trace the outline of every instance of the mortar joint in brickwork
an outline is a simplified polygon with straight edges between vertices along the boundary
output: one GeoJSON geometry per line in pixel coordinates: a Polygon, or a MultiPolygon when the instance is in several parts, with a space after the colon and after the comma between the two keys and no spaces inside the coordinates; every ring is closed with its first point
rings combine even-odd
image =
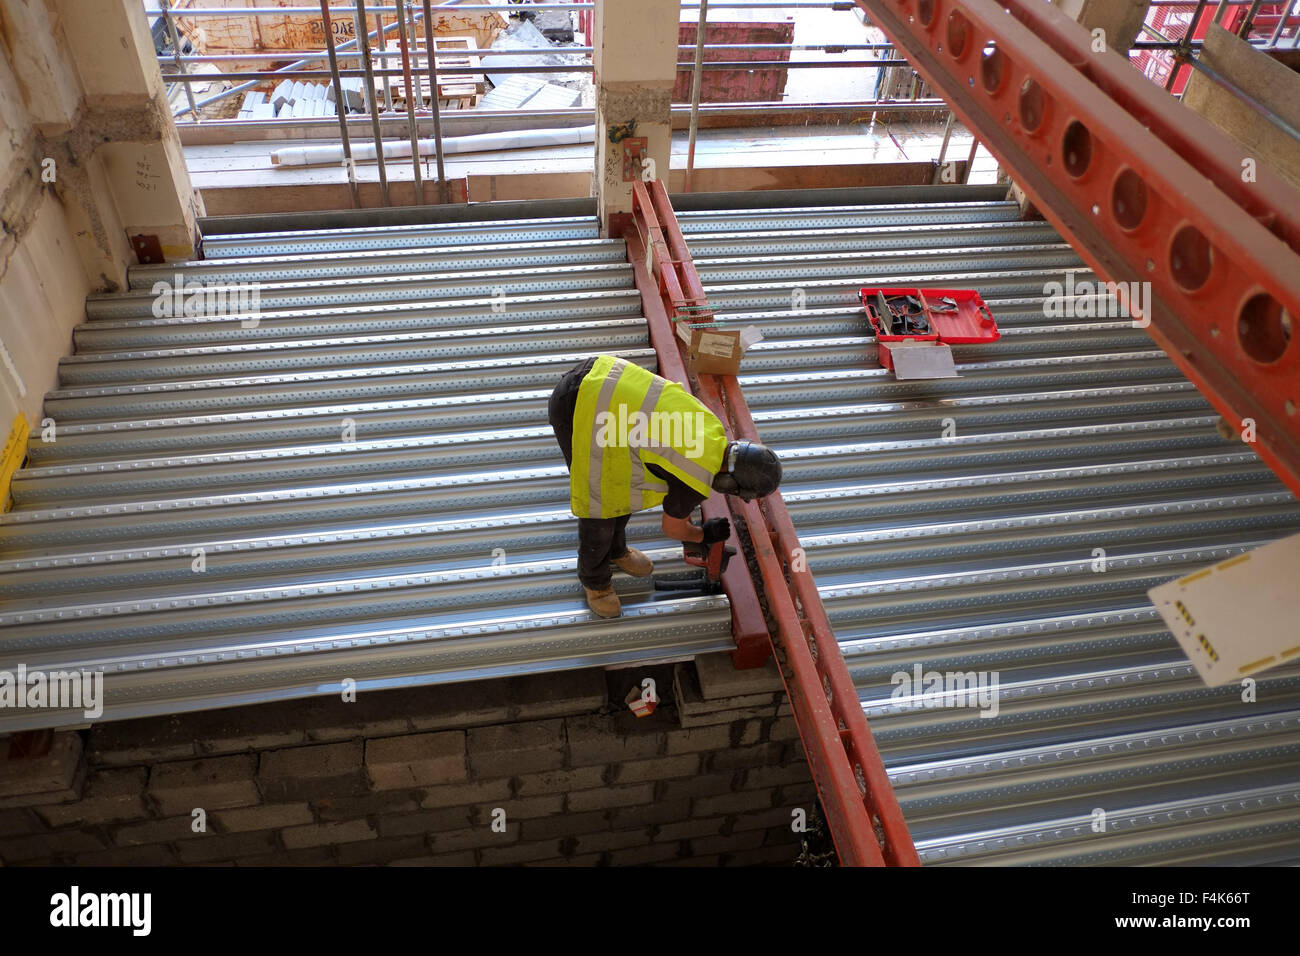
{"type": "Polygon", "coordinates": [[[574,769],[569,732],[569,719],[562,719],[561,724],[560,732],[562,739],[563,757],[562,768],[567,769],[574,769]]]}

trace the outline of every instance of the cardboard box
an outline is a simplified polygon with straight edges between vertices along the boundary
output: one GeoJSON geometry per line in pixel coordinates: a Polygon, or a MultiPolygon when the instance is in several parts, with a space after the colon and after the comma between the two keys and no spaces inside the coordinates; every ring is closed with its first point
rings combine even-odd
{"type": "Polygon", "coordinates": [[[753,325],[740,330],[722,328],[710,323],[692,323],[686,320],[681,320],[676,323],[677,334],[687,348],[689,370],[694,373],[720,375],[738,375],[744,353],[763,337],[753,325]]]}

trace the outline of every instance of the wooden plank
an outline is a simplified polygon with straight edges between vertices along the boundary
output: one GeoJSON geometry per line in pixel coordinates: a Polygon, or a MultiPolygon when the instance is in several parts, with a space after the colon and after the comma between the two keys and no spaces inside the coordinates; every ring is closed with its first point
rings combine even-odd
{"type": "MultiPolygon", "coordinates": [[[[785,188],[929,183],[943,128],[937,124],[893,122],[887,130],[882,123],[869,135],[866,124],[825,125],[796,129],[712,129],[702,131],[697,145],[695,189],[785,188]]],[[[304,191],[303,208],[331,208],[329,204],[316,205],[317,190],[335,190],[340,198],[335,207],[350,206],[345,170],[338,167],[270,167],[269,152],[286,143],[282,141],[184,147],[184,153],[194,186],[206,197],[237,212],[275,211],[285,190],[304,191]],[[270,189],[264,208],[256,197],[270,189]]],[[[449,178],[483,177],[471,192],[475,199],[544,197],[550,187],[571,190],[567,176],[590,177],[594,147],[589,143],[521,150],[463,154],[446,157],[449,178]],[[513,182],[512,177],[533,177],[534,183],[513,182]]],[[[970,182],[991,183],[997,175],[997,162],[982,148],[977,154],[970,182]]],[[[686,136],[674,134],[671,188],[678,188],[685,161],[686,136]]],[[[412,177],[410,161],[392,160],[386,166],[391,181],[409,190],[412,177]]],[[[947,157],[963,164],[971,143],[968,132],[953,135],[947,157]]],[[[356,169],[359,181],[377,190],[377,169],[375,163],[359,163],[356,169]]],[[[461,108],[462,98],[447,99],[448,109],[461,108]]],[[[315,137],[311,143],[329,142],[315,137]]]]}
{"type": "Polygon", "coordinates": [[[483,202],[546,198],[587,198],[591,193],[591,173],[552,173],[521,175],[517,174],[471,175],[467,177],[470,201],[483,202]]]}
{"type": "MultiPolygon", "coordinates": [[[[485,93],[486,81],[481,69],[476,40],[471,36],[434,37],[434,47],[437,54],[452,53],[452,56],[438,55],[438,98],[452,98],[485,93]]],[[[418,105],[424,106],[427,96],[428,55],[424,37],[419,37],[408,51],[418,105]]],[[[404,102],[406,98],[405,78],[396,78],[393,85],[393,95],[404,102]]],[[[394,41],[389,44],[389,49],[399,51],[401,47],[394,41]]]]}
{"type": "MultiPolygon", "coordinates": [[[[823,186],[926,185],[933,169],[928,162],[848,166],[805,166],[770,169],[736,167],[695,170],[692,187],[708,190],[813,188],[823,186]]],[[[267,183],[272,177],[261,175],[255,183],[233,182],[227,177],[212,177],[212,183],[196,182],[210,216],[315,209],[348,208],[351,203],[345,173],[332,167],[313,171],[311,179],[267,183]]],[[[590,194],[590,157],[582,158],[586,165],[582,170],[564,170],[548,164],[544,171],[514,162],[502,162],[498,156],[496,167],[481,165],[482,172],[447,172],[454,191],[453,201],[465,202],[465,180],[472,201],[559,197],[581,198],[590,194]]],[[[409,165],[389,164],[390,194],[395,205],[416,204],[409,165]]],[[[372,170],[357,167],[363,206],[376,207],[383,204],[372,170]]],[[[668,188],[679,189],[683,170],[673,170],[668,188]]],[[[426,201],[430,194],[426,184],[426,201]]]]}

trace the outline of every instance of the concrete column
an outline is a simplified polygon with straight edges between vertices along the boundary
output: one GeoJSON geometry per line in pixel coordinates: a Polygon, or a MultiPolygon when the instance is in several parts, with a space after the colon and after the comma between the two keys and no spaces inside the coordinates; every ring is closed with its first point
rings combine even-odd
{"type": "Polygon", "coordinates": [[[127,267],[136,260],[129,237],[140,234],[156,237],[166,259],[192,257],[201,205],[193,193],[153,52],[152,41],[140,0],[0,0],[0,155],[0,439],[20,412],[37,423],[44,392],[55,384],[57,359],[70,351],[70,330],[84,318],[84,297],[88,291],[111,291],[125,286],[127,267]]]}
{"type": "Polygon", "coordinates": [[[93,287],[111,289],[124,284],[126,266],[136,259],[128,238],[135,235],[155,236],[168,260],[193,256],[201,205],[193,193],[153,50],[153,44],[142,6],[134,0],[101,0],[93,5],[73,0],[0,0],[0,27],[34,141],[35,160],[45,183],[63,204],[86,274],[93,287]]]}
{"type": "Polygon", "coordinates": [[[1149,8],[1149,0],[1057,0],[1060,9],[1090,31],[1102,30],[1106,49],[1114,51],[1123,56],[1127,55],[1142,26],[1149,8]]]}
{"type": "MultiPolygon", "coordinates": [[[[92,16],[80,0],[53,0],[61,29],[85,93],[84,112],[95,137],[102,141],[95,153],[102,162],[102,175],[117,210],[120,234],[156,236],[167,260],[192,257],[197,236],[197,218],[203,214],[201,202],[193,191],[154,52],[153,41],[141,3],[129,0],[95,3],[92,16]]],[[[82,139],[78,146],[97,146],[82,139]]]]}
{"type": "Polygon", "coordinates": [[[667,181],[670,157],[670,103],[676,72],[680,0],[597,0],[593,36],[596,95],[596,163],[594,189],[599,208],[603,236],[609,234],[609,215],[631,212],[632,181],[624,180],[624,140],[628,136],[646,139],[647,155],[654,162],[655,178],[667,181]]]}

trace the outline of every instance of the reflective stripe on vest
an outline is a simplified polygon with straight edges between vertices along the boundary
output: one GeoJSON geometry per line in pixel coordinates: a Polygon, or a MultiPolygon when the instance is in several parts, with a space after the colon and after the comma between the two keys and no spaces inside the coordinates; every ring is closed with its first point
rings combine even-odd
{"type": "Polygon", "coordinates": [[[580,385],[574,414],[571,474],[571,510],[580,518],[611,518],[648,509],[661,503],[669,491],[666,482],[648,471],[646,465],[656,465],[707,497],[715,474],[722,467],[727,441],[722,423],[681,386],[614,356],[600,356],[580,385]]]}

